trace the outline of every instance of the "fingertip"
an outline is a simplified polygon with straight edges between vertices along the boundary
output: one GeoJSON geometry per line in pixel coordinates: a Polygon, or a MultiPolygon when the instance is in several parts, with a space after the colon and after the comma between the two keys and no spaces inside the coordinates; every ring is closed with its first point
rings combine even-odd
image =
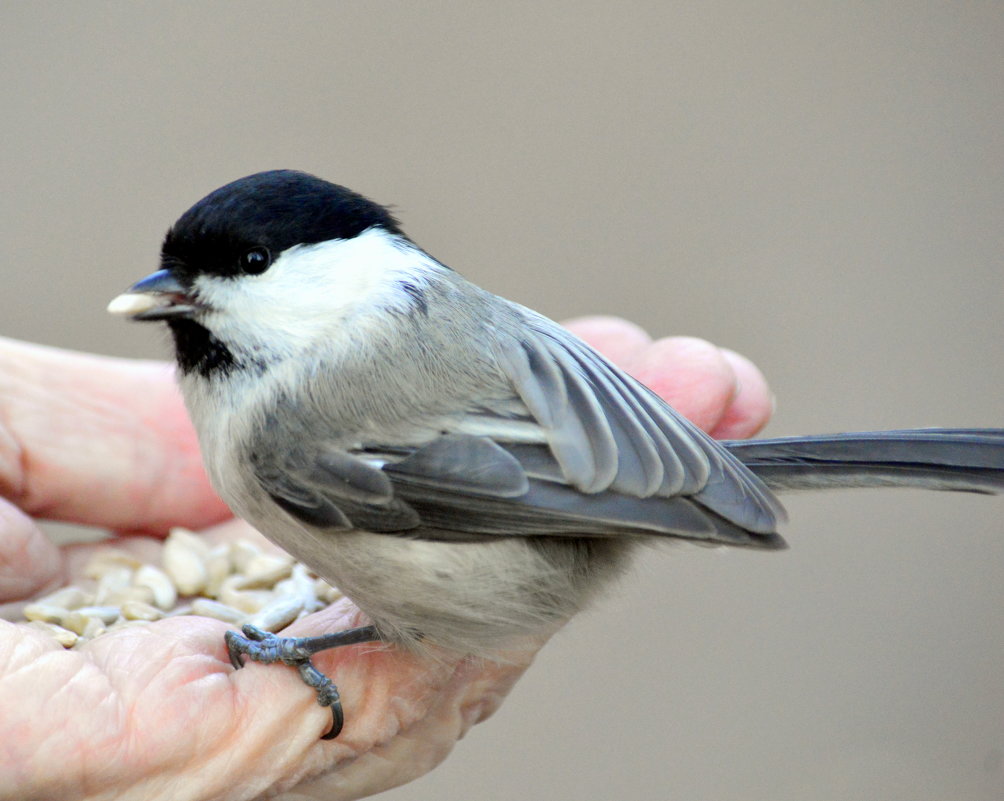
{"type": "Polygon", "coordinates": [[[732,350],[722,348],[722,355],[736,376],[737,384],[737,392],[721,418],[711,432],[716,438],[730,438],[737,439],[751,437],[764,428],[772,416],[775,408],[775,398],[764,375],[754,363],[744,356],[732,350]]]}
{"type": "Polygon", "coordinates": [[[599,351],[609,360],[623,369],[627,369],[652,342],[652,338],[640,326],[618,317],[603,315],[592,315],[574,318],[563,323],[565,327],[592,347],[599,351]]]}
{"type": "Polygon", "coordinates": [[[657,340],[644,350],[628,372],[658,394],[679,412],[707,432],[719,424],[737,391],[738,384],[735,372],[719,348],[700,338],[676,336],[657,340]]]}
{"type": "Polygon", "coordinates": [[[62,564],[61,552],[30,517],[9,503],[0,500],[0,602],[28,598],[62,578],[62,564]]]}

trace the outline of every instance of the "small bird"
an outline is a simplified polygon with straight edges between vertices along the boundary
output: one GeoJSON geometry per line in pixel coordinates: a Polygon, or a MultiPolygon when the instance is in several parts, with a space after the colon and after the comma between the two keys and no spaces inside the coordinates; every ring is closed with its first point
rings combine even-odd
{"type": "Polygon", "coordinates": [[[284,638],[250,627],[225,635],[232,663],[239,668],[243,658],[294,665],[334,717],[327,739],[341,731],[343,715],[337,689],[309,660],[323,648],[377,640],[420,649],[426,644],[489,658],[522,637],[550,632],[571,617],[621,572],[638,544],[657,538],[680,538],[704,544],[783,548],[777,529],[785,516],[774,490],[874,486],[906,486],[991,493],[1004,490],[1004,429],[925,429],[717,443],[651,392],[553,321],[472,284],[413,244],[387,209],[344,187],[298,171],[274,170],[241,178],[209,194],[181,216],[162,242],[161,268],[112,301],[108,311],[142,321],[164,321],[172,332],[180,383],[212,484],[232,510],[352,598],[371,624],[314,638],[284,638]]]}

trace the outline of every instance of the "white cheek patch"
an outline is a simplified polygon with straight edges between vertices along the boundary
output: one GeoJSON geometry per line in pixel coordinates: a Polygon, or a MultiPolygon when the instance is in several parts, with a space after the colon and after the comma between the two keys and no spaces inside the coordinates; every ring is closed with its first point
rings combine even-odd
{"type": "Polygon", "coordinates": [[[372,228],[349,240],[333,240],[317,244],[296,246],[277,255],[272,265],[262,275],[225,278],[202,276],[195,281],[199,296],[212,310],[205,317],[206,325],[223,341],[273,347],[284,341],[289,346],[298,346],[332,334],[349,313],[359,308],[397,305],[409,301],[398,285],[401,279],[423,285],[426,276],[443,268],[417,248],[402,245],[402,239],[379,228],[372,228]]]}

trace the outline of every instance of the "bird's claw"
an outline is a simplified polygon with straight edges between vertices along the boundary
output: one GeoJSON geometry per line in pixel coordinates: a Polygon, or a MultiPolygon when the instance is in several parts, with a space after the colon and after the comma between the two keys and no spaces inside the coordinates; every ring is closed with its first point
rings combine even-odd
{"type": "Polygon", "coordinates": [[[374,626],[365,626],[340,632],[308,638],[281,637],[246,623],[242,628],[243,636],[233,631],[226,632],[225,637],[229,658],[236,670],[244,666],[244,657],[259,663],[282,663],[297,668],[304,683],[316,690],[319,705],[331,708],[333,719],[332,727],[321,739],[333,739],[341,732],[344,722],[344,716],[338,690],[334,682],[311,663],[311,655],[328,648],[380,640],[379,635],[374,626]]]}

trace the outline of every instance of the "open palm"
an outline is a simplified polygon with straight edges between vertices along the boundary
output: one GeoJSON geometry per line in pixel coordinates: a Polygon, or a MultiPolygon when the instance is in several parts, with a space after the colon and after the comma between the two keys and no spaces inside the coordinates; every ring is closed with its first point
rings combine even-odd
{"type": "MultiPolygon", "coordinates": [[[[0,797],[95,798],[247,799],[294,789],[300,798],[355,799],[417,778],[443,759],[463,732],[495,710],[544,641],[529,642],[503,664],[476,662],[452,653],[430,661],[385,646],[359,645],[318,654],[314,663],[339,684],[347,723],[336,741],[319,740],[332,721],[292,669],[256,665],[234,672],[223,645],[224,622],[186,615],[115,631],[68,652],[40,632],[0,622],[0,797]]],[[[33,518],[65,520],[118,531],[117,545],[156,563],[161,538],[174,524],[204,530],[216,540],[259,536],[239,520],[223,523],[230,515],[206,483],[194,438],[168,365],[94,357],[0,340],[0,525],[0,603],[10,616],[18,603],[75,579],[93,546],[55,547],[34,524],[33,518]]],[[[695,339],[673,338],[654,342],[632,324],[610,318],[587,318],[568,324],[573,331],[648,384],[688,417],[717,436],[748,437],[767,421],[772,402],[762,376],[746,359],[695,339]]],[[[347,599],[296,622],[282,633],[301,637],[359,625],[359,613],[347,599]]]]}

